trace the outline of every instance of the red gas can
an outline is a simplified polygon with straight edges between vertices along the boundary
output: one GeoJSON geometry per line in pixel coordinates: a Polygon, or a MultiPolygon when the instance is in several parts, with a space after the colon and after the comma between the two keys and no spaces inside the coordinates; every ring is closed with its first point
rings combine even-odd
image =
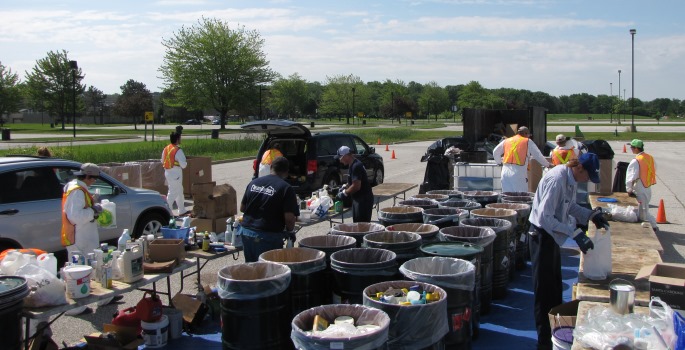
{"type": "Polygon", "coordinates": [[[155,293],[145,292],[144,296],[138,303],[136,307],[136,313],[140,320],[146,322],[155,322],[159,321],[162,316],[162,301],[155,293]]]}

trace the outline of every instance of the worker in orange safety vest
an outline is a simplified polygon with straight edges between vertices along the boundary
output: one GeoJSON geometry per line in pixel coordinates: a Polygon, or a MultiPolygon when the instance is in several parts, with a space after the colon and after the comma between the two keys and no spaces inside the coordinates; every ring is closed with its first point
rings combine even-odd
{"type": "Polygon", "coordinates": [[[269,175],[271,171],[271,165],[274,159],[278,157],[282,157],[283,155],[281,151],[281,147],[280,143],[274,143],[271,148],[266,150],[262,156],[259,167],[258,177],[269,175]]]}
{"type": "Polygon", "coordinates": [[[517,135],[506,139],[496,146],[493,151],[493,155],[495,162],[503,167],[501,175],[502,192],[528,192],[528,168],[529,158],[533,158],[545,167],[551,167],[550,163],[544,157],[537,146],[530,138],[530,132],[527,127],[523,126],[518,129],[517,135]]]}
{"type": "Polygon", "coordinates": [[[654,230],[658,230],[657,224],[655,218],[649,212],[649,204],[651,200],[651,186],[656,185],[656,171],[654,159],[652,156],[644,152],[644,144],[642,140],[634,139],[629,143],[632,153],[637,156],[629,163],[626,173],[626,190],[630,195],[634,195],[637,199],[640,206],[638,212],[644,214],[643,220],[649,222],[654,230]]]}
{"type": "Polygon", "coordinates": [[[173,204],[176,203],[179,217],[189,214],[185,207],[183,189],[183,170],[187,165],[187,161],[184,153],[180,146],[181,142],[181,134],[173,131],[170,135],[170,144],[165,147],[163,151],[161,160],[165,171],[165,176],[168,185],[167,202],[171,210],[173,210],[173,204]]]}
{"type": "Polygon", "coordinates": [[[557,135],[555,140],[557,145],[555,149],[553,149],[550,155],[551,157],[552,164],[556,166],[557,165],[566,164],[569,160],[578,158],[580,151],[579,147],[574,144],[573,140],[568,139],[564,134],[557,135]]]}

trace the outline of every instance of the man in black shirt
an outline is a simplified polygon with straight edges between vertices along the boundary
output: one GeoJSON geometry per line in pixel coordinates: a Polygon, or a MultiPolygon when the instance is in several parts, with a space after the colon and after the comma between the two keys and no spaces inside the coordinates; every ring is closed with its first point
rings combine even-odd
{"type": "Polygon", "coordinates": [[[349,147],[345,146],[341,146],[337,152],[337,157],[342,164],[349,166],[348,186],[340,189],[336,198],[338,200],[343,200],[348,196],[352,196],[352,204],[353,222],[371,222],[374,196],[368,179],[367,172],[361,161],[354,157],[349,147]]]}
{"type": "Polygon", "coordinates": [[[242,224],[243,246],[245,257],[245,262],[256,262],[261,253],[271,250],[283,248],[283,241],[294,228],[296,218],[299,214],[296,195],[292,187],[283,179],[288,175],[289,163],[285,157],[277,157],[272,162],[270,175],[257,178],[248,184],[241,202],[241,210],[244,214],[242,224]]]}

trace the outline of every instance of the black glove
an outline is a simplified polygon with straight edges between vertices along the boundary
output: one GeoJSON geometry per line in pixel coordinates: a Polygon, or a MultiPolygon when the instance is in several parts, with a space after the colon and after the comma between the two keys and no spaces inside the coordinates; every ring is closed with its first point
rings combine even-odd
{"type": "Polygon", "coordinates": [[[582,252],[584,253],[582,254],[587,254],[587,250],[594,249],[594,244],[590,238],[580,229],[576,229],[576,231],[574,231],[575,237],[573,238],[582,252]]]}
{"type": "Polygon", "coordinates": [[[628,196],[631,197],[635,198],[636,196],[635,192],[634,191],[630,191],[629,193],[628,191],[628,196]]]}
{"type": "Polygon", "coordinates": [[[591,221],[595,224],[596,228],[600,229],[602,228],[607,229],[611,228],[610,227],[609,223],[604,216],[601,208],[597,207],[591,215],[590,217],[591,221]]]}
{"type": "Polygon", "coordinates": [[[102,206],[100,204],[96,203],[92,206],[93,211],[97,214],[100,214],[103,210],[102,206]]]}
{"type": "Polygon", "coordinates": [[[344,190],[345,189],[341,189],[336,196],[336,201],[344,201],[344,200],[347,196],[344,190]]]}

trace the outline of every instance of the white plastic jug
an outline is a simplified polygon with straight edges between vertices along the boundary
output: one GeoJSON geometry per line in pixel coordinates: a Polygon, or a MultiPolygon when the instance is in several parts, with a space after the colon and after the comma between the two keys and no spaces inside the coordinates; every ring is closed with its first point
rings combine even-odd
{"type": "Polygon", "coordinates": [[[120,265],[122,276],[122,281],[126,283],[132,283],[141,279],[144,275],[143,270],[143,250],[138,246],[133,246],[132,248],[128,248],[121,254],[120,259],[121,263],[120,265]]]}
{"type": "Polygon", "coordinates": [[[98,218],[98,224],[103,228],[116,228],[116,204],[106,199],[102,199],[101,204],[103,211],[98,218]]]}
{"type": "Polygon", "coordinates": [[[39,255],[37,259],[38,265],[51,273],[56,276],[57,276],[57,259],[54,255],[53,253],[46,253],[39,255]]]}
{"type": "Polygon", "coordinates": [[[125,251],[126,247],[126,243],[130,240],[131,240],[131,237],[128,229],[124,229],[123,233],[122,234],[118,240],[117,250],[121,252],[125,251]]]}

